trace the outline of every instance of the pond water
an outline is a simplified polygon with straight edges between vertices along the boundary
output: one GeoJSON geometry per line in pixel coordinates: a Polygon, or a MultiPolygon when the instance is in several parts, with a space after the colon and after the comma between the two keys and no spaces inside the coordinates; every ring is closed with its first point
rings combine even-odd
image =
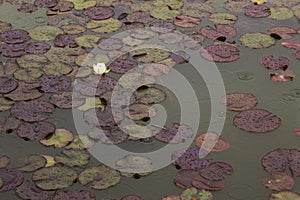
{"type": "MultiPolygon", "coordinates": [[[[269,28],[277,26],[286,26],[296,30],[300,28],[298,18],[294,16],[283,20],[273,19],[269,17],[257,18],[245,16],[243,12],[230,11],[224,8],[227,1],[215,0],[203,1],[192,0],[183,2],[185,6],[193,2],[208,5],[215,9],[214,13],[225,12],[238,16],[238,20],[229,24],[237,30],[237,35],[226,40],[230,42],[236,41],[240,57],[232,62],[216,62],[216,66],[222,76],[226,93],[251,93],[259,100],[255,108],[264,109],[278,116],[281,120],[281,124],[276,130],[266,133],[253,133],[240,129],[234,125],[233,121],[238,112],[230,111],[211,114],[211,97],[209,93],[209,89],[215,90],[219,85],[214,86],[214,79],[209,81],[208,86],[191,63],[177,64],[174,68],[182,74],[192,86],[197,98],[197,103],[200,109],[200,121],[195,121],[196,110],[193,114],[193,102],[187,107],[181,109],[175,94],[167,88],[158,85],[166,94],[166,98],[161,104],[167,112],[166,124],[179,121],[183,111],[189,111],[186,121],[199,124],[198,129],[193,131],[198,135],[207,132],[210,122],[211,115],[220,120],[224,119],[224,126],[220,136],[232,146],[228,149],[220,152],[211,152],[205,158],[228,163],[233,167],[233,174],[224,176],[227,184],[220,190],[212,192],[214,200],[267,200],[272,192],[261,183],[263,178],[271,177],[261,164],[261,159],[269,152],[277,148],[300,149],[300,136],[295,134],[293,130],[300,127],[300,83],[298,75],[300,74],[300,61],[294,56],[297,50],[284,47],[281,43],[287,39],[276,40],[273,46],[258,49],[246,47],[239,40],[245,33],[268,33],[269,28]],[[297,76],[288,82],[277,82],[271,80],[267,69],[260,64],[260,59],[271,54],[276,58],[280,56],[288,58],[291,62],[289,69],[297,76]]],[[[171,163],[170,165],[141,178],[126,177],[122,176],[119,183],[106,189],[100,190],[84,186],[78,181],[65,188],[74,191],[87,190],[94,194],[97,199],[118,199],[129,194],[138,195],[146,200],[158,200],[169,195],[180,195],[183,189],[175,185],[173,181],[178,171],[171,163]]],[[[10,159],[9,168],[13,168],[15,163],[24,156],[32,154],[54,156],[65,148],[44,147],[39,141],[26,141],[18,137],[14,128],[11,133],[0,133],[0,156],[7,155],[10,159]]],[[[47,25],[49,8],[41,8],[31,13],[26,13],[18,11],[20,1],[14,1],[10,4],[4,0],[0,5],[0,21],[10,23],[13,29],[21,29],[29,31],[38,26],[47,25]]],[[[71,109],[62,109],[56,107],[54,112],[50,114],[46,121],[52,122],[58,129],[66,129],[75,134],[80,134],[74,123],[74,114],[71,109]]],[[[127,140],[117,146],[132,152],[151,152],[163,147],[167,144],[154,139],[147,142],[140,140],[127,140]]],[[[0,199],[7,200],[21,199],[14,189],[0,193],[0,199]]],[[[75,168],[78,173],[89,167],[100,165],[99,161],[91,155],[90,159],[87,165],[75,168]]],[[[190,29],[197,30],[208,25],[213,26],[214,22],[208,20],[208,16],[202,16],[200,24],[190,29]]],[[[89,30],[81,34],[92,34],[110,37],[122,31],[121,29],[111,33],[94,33],[89,30]]],[[[300,194],[300,177],[295,177],[295,185],[291,191],[300,194]]],[[[201,45],[205,47],[214,43],[212,39],[205,38],[201,45]]],[[[119,1],[118,8],[124,11],[129,8],[121,8],[131,1],[119,1]]],[[[7,109],[0,113],[1,118],[11,115],[11,111],[7,109]]],[[[33,172],[23,172],[25,179],[31,180],[33,172]]],[[[265,6],[273,8],[277,1],[266,1],[265,6]]],[[[172,9],[187,14],[176,6],[180,1],[170,1],[175,2],[172,9]]],[[[106,75],[118,79],[121,75],[110,72],[106,75]]],[[[293,40],[300,41],[300,34],[291,34],[293,40]]],[[[47,100],[52,94],[46,92],[40,99],[47,100]]],[[[14,62],[1,55],[1,62],[14,62]]],[[[103,4],[108,4],[118,1],[97,1],[103,4]]],[[[157,1],[145,1],[145,6],[157,1]]],[[[45,41],[54,46],[53,40],[45,41]]],[[[239,1],[254,5],[251,1],[239,1]]],[[[178,32],[186,28],[177,27],[178,32]]],[[[186,96],[185,100],[189,103],[190,97],[186,96]]],[[[154,21],[163,21],[165,20],[154,18],[154,21]]],[[[173,22],[173,18],[165,21],[173,22]]],[[[67,0],[71,2],[86,2],[67,0]]],[[[1,24],[0,31],[5,26],[1,24]]],[[[295,5],[285,7],[289,9],[295,5]]],[[[156,2],[164,2],[164,0],[159,0],[156,2]]],[[[158,5],[154,4],[152,10],[158,5]]],[[[0,46],[6,43],[2,41],[0,46]]],[[[79,17],[81,12],[77,12],[79,17]]],[[[113,18],[118,18],[117,14],[113,18]]],[[[69,87],[68,91],[73,91],[69,87]]],[[[18,80],[15,75],[14,79],[18,80]]]]}

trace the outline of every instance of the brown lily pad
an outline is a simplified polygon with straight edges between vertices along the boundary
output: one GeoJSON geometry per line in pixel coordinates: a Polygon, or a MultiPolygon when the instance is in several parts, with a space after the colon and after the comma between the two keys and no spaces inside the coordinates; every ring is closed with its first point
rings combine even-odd
{"type": "Polygon", "coordinates": [[[269,70],[269,72],[271,80],[278,82],[288,82],[294,80],[292,79],[296,77],[296,76],[294,72],[288,69],[284,70],[269,70]]]}
{"type": "Polygon", "coordinates": [[[41,140],[40,139],[40,143],[46,146],[53,146],[57,148],[65,147],[66,146],[71,142],[72,142],[74,138],[73,133],[65,129],[56,129],[54,133],[45,138],[41,140]]]}
{"type": "Polygon", "coordinates": [[[242,111],[247,110],[256,106],[258,102],[256,98],[253,94],[249,93],[230,93],[232,94],[228,94],[222,98],[222,103],[225,103],[227,107],[228,110],[233,111],[242,111]]]}
{"type": "Polygon", "coordinates": [[[179,143],[184,142],[188,139],[191,139],[194,134],[193,130],[191,128],[184,124],[174,123],[162,128],[155,136],[156,139],[163,142],[170,143],[179,143]]]}
{"type": "Polygon", "coordinates": [[[248,5],[244,7],[244,11],[246,16],[251,17],[258,18],[267,17],[271,15],[271,13],[270,8],[264,5],[258,5],[252,4],[254,5],[248,5]]]}
{"type": "Polygon", "coordinates": [[[40,84],[36,82],[29,82],[19,81],[18,86],[15,90],[11,92],[4,95],[5,97],[15,101],[22,101],[36,99],[44,95],[43,94],[43,93],[38,90],[39,86],[40,88],[40,84]]]}
{"type": "Polygon", "coordinates": [[[45,167],[46,163],[46,159],[43,156],[32,154],[33,155],[29,155],[25,156],[18,160],[17,161],[14,165],[17,170],[24,172],[32,172],[43,167],[45,167]]]}
{"type": "Polygon", "coordinates": [[[274,55],[268,55],[270,56],[265,56],[260,59],[260,64],[262,64],[265,68],[275,70],[286,70],[291,63],[291,62],[288,58],[280,56],[277,60],[272,56],[274,55]]]}
{"type": "Polygon", "coordinates": [[[111,63],[108,67],[114,72],[123,74],[138,66],[138,63],[136,61],[127,59],[117,59],[111,63]]]}
{"type": "Polygon", "coordinates": [[[216,40],[216,39],[220,37],[231,38],[235,37],[237,32],[235,28],[229,25],[224,25],[218,24],[220,25],[215,25],[215,28],[211,27],[212,26],[207,26],[200,29],[201,34],[206,37],[210,39],[216,40]]]}
{"type": "Polygon", "coordinates": [[[96,126],[94,126],[88,133],[89,138],[96,141],[100,141],[105,144],[117,144],[121,143],[127,139],[128,138],[128,134],[127,134],[120,129],[120,128],[116,126],[105,129],[104,128],[100,128],[96,126]]]}
{"type": "Polygon", "coordinates": [[[24,123],[19,126],[17,130],[17,135],[22,138],[26,140],[37,141],[43,139],[49,135],[55,132],[55,125],[49,122],[37,122],[35,123],[24,123]]]}
{"type": "Polygon", "coordinates": [[[195,139],[195,143],[198,147],[207,151],[218,152],[223,151],[229,148],[230,148],[230,144],[228,142],[221,138],[219,138],[219,134],[210,132],[208,133],[206,133],[202,134],[195,139]]]}
{"type": "Polygon", "coordinates": [[[56,163],[60,163],[67,166],[72,167],[84,166],[88,164],[90,158],[89,153],[84,150],[77,150],[71,149],[67,149],[65,150],[64,150],[59,154],[56,155],[54,159],[55,159],[56,163]]]}
{"type": "Polygon", "coordinates": [[[288,48],[295,49],[300,49],[300,40],[286,40],[282,42],[281,45],[288,48]]]}
{"type": "Polygon", "coordinates": [[[273,190],[277,191],[292,190],[294,186],[295,182],[295,179],[287,174],[285,173],[274,173],[273,176],[273,178],[264,178],[262,181],[262,182],[265,186],[266,187],[273,190]]]}
{"type": "Polygon", "coordinates": [[[178,15],[177,17],[176,15],[176,18],[174,22],[174,25],[185,28],[191,28],[195,27],[200,24],[201,20],[202,19],[198,18],[182,15],[178,15]]]}
{"type": "Polygon", "coordinates": [[[17,119],[13,117],[9,116],[10,117],[6,117],[2,116],[4,117],[0,117],[0,133],[10,133],[14,131],[21,123],[22,122],[17,119]]]}
{"type": "Polygon", "coordinates": [[[270,196],[269,200],[298,200],[300,197],[300,195],[296,193],[288,191],[281,191],[283,192],[272,193],[270,196]]]}
{"type": "Polygon", "coordinates": [[[23,199],[38,200],[47,200],[51,199],[55,192],[56,191],[45,191],[38,188],[28,180],[27,180],[23,182],[23,184],[18,187],[17,186],[16,192],[19,197],[23,199]]]}
{"type": "Polygon", "coordinates": [[[293,34],[297,34],[297,32],[294,28],[283,26],[277,26],[270,28],[268,31],[268,32],[271,36],[275,34],[277,34],[280,38],[285,39],[291,39],[293,36],[293,34]]]}
{"type": "Polygon", "coordinates": [[[8,93],[14,90],[18,87],[18,81],[15,80],[15,79],[7,77],[0,77],[0,94],[3,94],[8,93]]]}
{"type": "Polygon", "coordinates": [[[220,62],[231,62],[236,60],[239,59],[240,55],[239,56],[239,51],[236,47],[227,45],[212,45],[204,48],[204,51],[201,52],[201,56],[206,59],[211,61],[220,62]]]}
{"type": "Polygon", "coordinates": [[[0,192],[5,192],[14,189],[23,183],[24,178],[22,173],[19,171],[15,169],[9,168],[2,168],[4,169],[0,169],[0,178],[2,181],[2,187],[0,187],[0,192]]]}

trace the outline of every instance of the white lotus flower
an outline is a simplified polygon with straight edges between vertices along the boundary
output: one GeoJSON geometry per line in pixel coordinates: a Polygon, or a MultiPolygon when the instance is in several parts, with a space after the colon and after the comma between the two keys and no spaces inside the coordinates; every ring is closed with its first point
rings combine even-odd
{"type": "Polygon", "coordinates": [[[110,70],[109,68],[108,70],[105,64],[106,63],[96,63],[98,64],[93,64],[93,69],[95,74],[103,75],[104,74],[109,72],[110,70]]]}

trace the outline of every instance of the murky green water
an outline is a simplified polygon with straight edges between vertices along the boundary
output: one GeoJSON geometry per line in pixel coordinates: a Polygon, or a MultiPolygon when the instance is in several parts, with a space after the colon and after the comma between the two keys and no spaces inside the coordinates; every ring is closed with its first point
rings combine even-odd
{"type": "MultiPolygon", "coordinates": [[[[233,125],[233,119],[236,114],[235,112],[229,112],[224,116],[220,113],[219,117],[226,117],[226,120],[222,135],[231,145],[230,149],[217,153],[210,153],[207,157],[212,158],[216,161],[222,161],[232,164],[235,173],[226,177],[226,187],[220,191],[213,192],[214,199],[219,200],[267,200],[271,191],[263,186],[261,182],[262,178],[269,177],[261,165],[261,158],[268,152],[279,147],[300,149],[300,137],[293,134],[293,129],[300,126],[300,98],[288,99],[295,89],[300,89],[300,61],[294,58],[293,51],[281,46],[279,42],[275,46],[265,49],[251,49],[240,46],[241,58],[234,62],[217,64],[224,81],[227,93],[236,92],[246,92],[253,93],[259,101],[257,108],[263,108],[279,116],[282,120],[281,127],[271,133],[261,134],[255,134],[240,130],[233,125]],[[297,76],[293,81],[286,83],[278,83],[270,80],[266,70],[259,63],[259,59],[264,55],[284,56],[290,59],[293,64],[289,67],[297,76]]],[[[134,194],[142,196],[146,200],[158,200],[167,195],[181,194],[182,189],[173,185],[173,178],[178,170],[173,166],[169,166],[148,176],[137,179],[122,177],[120,184],[102,191],[96,190],[90,190],[100,199],[104,197],[116,199],[128,194],[134,194]]],[[[0,152],[6,154],[11,157],[12,161],[24,155],[35,153],[41,154],[54,155],[60,151],[60,149],[46,148],[38,142],[27,142],[17,137],[14,133],[0,135],[0,152]]],[[[33,14],[22,14],[17,12],[15,7],[5,3],[0,6],[0,20],[10,22],[15,29],[19,28],[28,30],[38,25],[45,24],[45,10],[41,9],[33,14]]],[[[198,96],[201,113],[201,119],[198,134],[206,132],[209,123],[210,113],[210,101],[207,89],[203,81],[191,69],[189,64],[177,66],[179,70],[183,69],[185,76],[189,78],[198,96]]],[[[235,26],[239,29],[235,41],[242,34],[249,32],[266,32],[270,27],[282,25],[299,28],[299,24],[295,19],[279,21],[268,19],[250,19],[241,15],[239,20],[235,26]]],[[[76,132],[73,122],[71,110],[56,109],[49,120],[58,126],[76,132]]],[[[135,151],[149,151],[162,147],[163,143],[157,142],[147,144],[136,142],[126,142],[119,146],[135,151]]],[[[172,98],[168,97],[163,104],[168,112],[168,122],[178,121],[179,116],[177,105],[172,102],[172,98]]],[[[0,199],[7,200],[19,199],[13,191],[0,194],[0,199]]],[[[89,189],[76,182],[68,189],[78,190],[89,189]]],[[[300,179],[298,177],[293,191],[300,193],[300,179]]],[[[222,11],[223,0],[216,4],[217,11],[222,11]]],[[[99,161],[92,159],[88,166],[96,165],[99,161]]],[[[203,20],[200,26],[205,26],[208,22],[203,20]]],[[[202,46],[210,44],[207,39],[202,46]]],[[[0,114],[1,115],[9,115],[8,111],[0,114]]],[[[193,120],[193,112],[189,117],[193,120]]]]}

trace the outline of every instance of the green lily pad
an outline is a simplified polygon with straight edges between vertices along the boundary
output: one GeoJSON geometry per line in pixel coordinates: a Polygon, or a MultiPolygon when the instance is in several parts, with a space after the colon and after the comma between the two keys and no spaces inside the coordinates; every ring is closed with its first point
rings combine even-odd
{"type": "Polygon", "coordinates": [[[134,104],[130,105],[128,109],[127,116],[128,117],[133,120],[141,120],[154,117],[157,113],[156,114],[156,109],[155,109],[149,105],[145,104],[137,103],[139,104],[134,104]]]}
{"type": "Polygon", "coordinates": [[[40,68],[44,66],[48,61],[48,59],[44,56],[42,55],[26,54],[21,57],[17,58],[17,62],[21,68],[40,68]]]}
{"type": "Polygon", "coordinates": [[[45,55],[50,61],[55,63],[56,62],[69,63],[67,64],[72,65],[77,57],[77,56],[81,55],[85,53],[85,50],[79,47],[77,48],[72,48],[66,47],[62,48],[58,47],[54,47],[52,46],[51,48],[45,55]]]}
{"type": "Polygon", "coordinates": [[[195,188],[189,188],[185,190],[184,190],[181,195],[181,200],[212,200],[213,198],[213,196],[211,192],[203,190],[201,191],[199,191],[195,188]]]}
{"type": "Polygon", "coordinates": [[[99,40],[101,39],[101,36],[97,35],[93,35],[92,34],[88,35],[83,35],[76,38],[75,41],[79,46],[89,48],[94,48],[99,40]]]}
{"type": "Polygon", "coordinates": [[[88,136],[84,135],[76,135],[74,138],[74,139],[69,145],[64,148],[67,149],[73,149],[82,150],[87,149],[94,145],[94,141],[89,138],[88,136]]]}
{"type": "Polygon", "coordinates": [[[8,156],[4,155],[3,154],[0,158],[0,168],[4,168],[8,166],[10,162],[10,158],[8,156]]]}
{"type": "Polygon", "coordinates": [[[256,49],[265,48],[269,47],[275,44],[275,39],[268,35],[263,33],[246,33],[240,37],[240,41],[243,45],[247,47],[256,49]]]}
{"type": "Polygon", "coordinates": [[[209,21],[211,21],[215,23],[216,24],[231,24],[235,23],[238,19],[238,17],[232,14],[224,12],[220,12],[218,13],[214,13],[209,16],[209,21]]]}
{"type": "Polygon", "coordinates": [[[122,41],[125,45],[131,46],[135,46],[140,45],[145,41],[138,39],[137,39],[130,36],[127,36],[123,38],[122,41]]]}
{"type": "Polygon", "coordinates": [[[93,7],[97,4],[97,1],[95,0],[66,0],[73,3],[74,4],[74,8],[77,10],[83,10],[88,8],[93,7]]]}
{"type": "Polygon", "coordinates": [[[70,167],[79,166],[84,166],[88,164],[90,158],[89,154],[85,151],[84,150],[80,150],[66,149],[65,151],[64,149],[61,153],[56,155],[55,158],[54,158],[57,163],[61,163],[65,165],[70,167]]]}
{"type": "Polygon", "coordinates": [[[45,167],[46,163],[46,159],[42,156],[33,154],[32,155],[28,155],[18,160],[14,166],[17,170],[25,172],[32,172],[37,170],[38,169],[45,167]]]}
{"type": "Polygon", "coordinates": [[[285,20],[293,17],[294,15],[293,11],[291,9],[283,7],[279,7],[275,8],[270,8],[271,13],[272,14],[268,17],[276,20],[285,20]]]}
{"type": "Polygon", "coordinates": [[[297,6],[292,7],[292,10],[294,14],[297,18],[300,18],[300,5],[295,5],[297,6]]]}
{"type": "Polygon", "coordinates": [[[1,96],[0,97],[0,112],[9,110],[12,106],[12,104],[15,102],[5,99],[7,98],[5,98],[1,96]]]}
{"type": "Polygon", "coordinates": [[[41,143],[46,146],[53,146],[57,148],[64,147],[70,143],[72,140],[73,142],[73,136],[72,132],[69,131],[65,129],[56,129],[55,133],[49,136],[42,140],[40,140],[40,144],[41,143]]]}
{"type": "Polygon", "coordinates": [[[188,3],[187,5],[186,3],[182,9],[182,14],[185,15],[198,18],[203,18],[209,16],[210,14],[215,12],[215,11],[214,7],[211,6],[206,3],[188,3]]]}
{"type": "Polygon", "coordinates": [[[43,75],[43,71],[42,70],[38,68],[34,68],[30,67],[30,68],[19,69],[14,72],[14,77],[19,80],[22,81],[34,81],[41,77],[43,75]]]}
{"type": "Polygon", "coordinates": [[[153,4],[151,3],[153,2],[142,1],[138,1],[140,2],[135,2],[135,3],[130,5],[130,9],[133,11],[141,11],[146,12],[154,9],[155,8],[153,4]]]}
{"type": "Polygon", "coordinates": [[[30,30],[29,29],[29,34],[31,37],[32,38],[39,41],[49,41],[54,39],[57,35],[62,34],[63,34],[63,31],[59,28],[55,26],[43,25],[42,26],[38,26],[30,30]]]}
{"type": "Polygon", "coordinates": [[[44,66],[43,69],[44,72],[49,75],[55,75],[57,76],[69,74],[73,69],[71,66],[65,63],[59,62],[52,62],[49,64],[44,66]]]}
{"type": "Polygon", "coordinates": [[[153,171],[152,164],[152,160],[149,158],[144,156],[132,155],[127,155],[125,156],[116,162],[116,166],[118,170],[120,170],[122,175],[129,177],[135,176],[133,175],[135,174],[143,175],[147,175],[149,174],[153,171]]]}
{"type": "Polygon", "coordinates": [[[269,200],[298,200],[300,199],[300,195],[297,194],[293,192],[287,191],[281,191],[283,192],[273,193],[271,194],[269,200]]]}
{"type": "Polygon", "coordinates": [[[151,76],[146,76],[140,73],[136,72],[130,72],[132,73],[127,73],[125,74],[120,78],[118,83],[124,88],[128,89],[131,88],[136,87],[134,86],[149,85],[155,83],[155,78],[151,76]]]}
{"type": "Polygon", "coordinates": [[[146,104],[157,104],[165,100],[166,96],[166,94],[160,89],[154,87],[150,87],[145,89],[140,89],[135,92],[136,97],[137,101],[146,104]]]}
{"type": "Polygon", "coordinates": [[[51,167],[55,165],[56,163],[56,161],[55,161],[53,156],[45,155],[41,155],[46,159],[46,163],[45,167],[51,167]]]}
{"type": "Polygon", "coordinates": [[[84,26],[77,24],[73,23],[69,23],[71,24],[65,24],[60,27],[64,32],[64,33],[69,34],[79,34],[85,32],[85,30],[86,30],[84,26]]]}
{"type": "Polygon", "coordinates": [[[18,68],[19,70],[19,67],[17,63],[13,62],[8,62],[4,63],[0,62],[0,74],[1,78],[3,75],[3,77],[12,75],[18,68]]]}
{"type": "Polygon", "coordinates": [[[32,179],[35,183],[38,188],[45,190],[53,190],[62,189],[71,186],[77,178],[77,172],[72,169],[68,167],[64,166],[52,166],[54,167],[49,167],[43,168],[37,171],[32,175],[32,179]]]}
{"type": "Polygon", "coordinates": [[[173,11],[174,10],[180,9],[183,5],[183,1],[181,0],[157,0],[152,4],[158,7],[161,6],[166,6],[166,5],[170,7],[173,11]]]}
{"type": "Polygon", "coordinates": [[[83,111],[86,111],[92,108],[104,108],[105,106],[101,100],[102,99],[91,97],[85,99],[85,103],[76,109],[83,111]]]}
{"type": "Polygon", "coordinates": [[[93,167],[86,169],[82,172],[80,174],[78,178],[80,183],[86,186],[88,186],[94,189],[105,189],[115,185],[120,182],[121,178],[119,172],[103,165],[98,165],[100,166],[93,167]]]}
{"type": "Polygon", "coordinates": [[[90,20],[87,24],[87,28],[95,32],[100,33],[110,33],[118,30],[122,27],[122,23],[120,21],[113,18],[108,18],[110,19],[100,20],[90,20]]]}
{"type": "Polygon", "coordinates": [[[179,16],[180,12],[176,10],[172,10],[167,6],[160,6],[155,8],[150,12],[151,16],[157,19],[165,20],[169,20],[175,18],[178,14],[179,16]]]}
{"type": "Polygon", "coordinates": [[[135,60],[146,63],[155,62],[155,63],[165,59],[169,57],[170,53],[170,52],[162,48],[162,49],[154,47],[155,48],[149,47],[144,47],[146,48],[141,48],[135,49],[129,52],[130,56],[132,56],[135,60]]]}
{"type": "Polygon", "coordinates": [[[142,126],[134,124],[129,124],[131,125],[126,125],[122,127],[122,130],[125,131],[126,134],[129,135],[129,139],[133,140],[137,140],[145,138],[148,138],[153,136],[153,134],[152,130],[144,126],[142,126]]]}

